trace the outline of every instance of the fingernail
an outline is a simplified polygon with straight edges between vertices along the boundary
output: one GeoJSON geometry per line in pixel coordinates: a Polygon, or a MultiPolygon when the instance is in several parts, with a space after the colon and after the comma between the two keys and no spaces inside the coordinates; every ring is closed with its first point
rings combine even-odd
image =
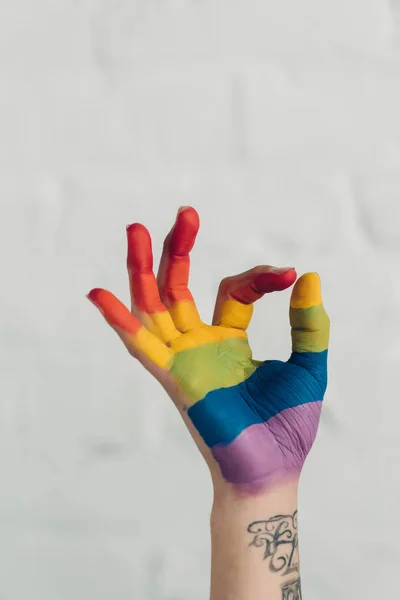
{"type": "Polygon", "coordinates": [[[191,207],[189,206],[180,206],[177,212],[177,216],[179,216],[180,213],[189,208],[191,207]]]}
{"type": "Polygon", "coordinates": [[[86,293],[86,298],[94,304],[96,305],[96,299],[99,291],[98,288],[93,288],[87,295],[86,293]]]}
{"type": "Polygon", "coordinates": [[[173,227],[175,226],[178,220],[179,215],[185,210],[190,207],[186,206],[180,206],[177,212],[175,222],[173,227]]]}
{"type": "Polygon", "coordinates": [[[272,272],[278,274],[282,274],[289,271],[294,269],[294,267],[289,267],[279,268],[273,267],[272,270],[272,272]]]}

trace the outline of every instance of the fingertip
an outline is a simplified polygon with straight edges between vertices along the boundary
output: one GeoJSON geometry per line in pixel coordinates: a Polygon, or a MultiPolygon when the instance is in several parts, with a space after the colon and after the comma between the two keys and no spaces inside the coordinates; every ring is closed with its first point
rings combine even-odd
{"type": "Polygon", "coordinates": [[[92,289],[87,296],[98,309],[112,328],[118,327],[128,333],[136,334],[142,325],[139,319],[133,315],[123,303],[113,294],[109,291],[101,288],[92,289]]]}
{"type": "Polygon", "coordinates": [[[98,310],[105,317],[106,306],[107,308],[109,297],[112,295],[108,291],[101,288],[93,288],[86,296],[89,300],[98,310]]]}
{"type": "Polygon", "coordinates": [[[88,298],[93,304],[97,305],[99,297],[102,291],[101,288],[92,288],[94,289],[90,290],[88,294],[86,294],[86,298],[88,298]]]}
{"type": "Polygon", "coordinates": [[[284,272],[282,278],[286,285],[287,283],[286,287],[290,287],[296,281],[297,277],[297,273],[295,269],[296,268],[291,267],[284,272]]]}
{"type": "Polygon", "coordinates": [[[277,291],[282,291],[292,286],[297,278],[297,274],[295,268],[288,268],[280,273],[279,278],[277,284],[277,291]]]}
{"type": "Polygon", "coordinates": [[[298,279],[293,289],[290,304],[291,308],[307,308],[321,304],[322,304],[321,285],[321,281],[317,272],[311,272],[303,275],[298,279]]]}
{"type": "Polygon", "coordinates": [[[177,212],[177,216],[182,212],[190,208],[192,208],[188,205],[184,205],[180,206],[177,212]]]}
{"type": "Polygon", "coordinates": [[[148,229],[143,224],[138,222],[133,222],[135,223],[128,224],[126,227],[127,234],[130,235],[134,234],[137,235],[137,234],[142,235],[146,235],[150,236],[148,229]]]}
{"type": "Polygon", "coordinates": [[[128,269],[143,271],[147,269],[152,269],[153,265],[152,245],[150,233],[144,225],[140,223],[132,223],[126,227],[128,248],[127,261],[128,269]]]}
{"type": "Polygon", "coordinates": [[[200,222],[199,216],[196,210],[191,205],[179,208],[176,221],[170,233],[169,248],[171,253],[179,255],[186,255],[192,250],[197,234],[199,230],[200,222]]]}
{"type": "Polygon", "coordinates": [[[273,268],[267,267],[264,272],[257,273],[254,277],[254,286],[259,292],[264,293],[278,291],[282,291],[290,287],[296,281],[297,275],[296,270],[292,267],[279,268],[271,267],[273,268]]]}
{"type": "Polygon", "coordinates": [[[183,205],[185,206],[180,206],[177,212],[177,216],[178,216],[184,212],[193,216],[199,217],[197,210],[193,207],[189,205],[183,205]]]}
{"type": "Polygon", "coordinates": [[[196,234],[199,228],[200,222],[199,214],[194,207],[188,206],[183,206],[179,208],[177,215],[177,222],[181,220],[190,225],[192,229],[196,230],[196,234]]]}

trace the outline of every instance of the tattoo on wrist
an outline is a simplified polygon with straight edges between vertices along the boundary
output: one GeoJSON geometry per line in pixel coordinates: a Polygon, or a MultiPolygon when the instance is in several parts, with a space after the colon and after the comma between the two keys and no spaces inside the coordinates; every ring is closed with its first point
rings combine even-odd
{"type": "MultiPolygon", "coordinates": [[[[279,572],[282,576],[299,570],[298,543],[297,509],[293,515],[278,515],[266,520],[253,522],[248,527],[248,532],[254,535],[253,540],[250,542],[249,547],[264,547],[263,559],[268,561],[269,570],[272,572],[279,572]]],[[[292,600],[298,600],[301,596],[300,591],[297,595],[290,595],[291,591],[289,590],[289,595],[283,597],[292,600]]]]}
{"type": "Polygon", "coordinates": [[[287,583],[282,586],[282,600],[302,600],[301,585],[300,579],[287,583]]]}

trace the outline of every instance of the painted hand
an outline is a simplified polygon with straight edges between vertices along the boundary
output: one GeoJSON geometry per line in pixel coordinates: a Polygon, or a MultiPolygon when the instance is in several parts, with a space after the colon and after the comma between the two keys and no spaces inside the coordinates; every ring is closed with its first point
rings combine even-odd
{"type": "Polygon", "coordinates": [[[128,267],[132,305],[130,311],[110,292],[98,288],[91,291],[87,296],[100,310],[107,321],[120,337],[130,353],[142,363],[162,384],[176,404],[210,467],[213,475],[248,491],[257,491],[280,481],[298,477],[316,436],[323,399],[327,384],[327,353],[329,333],[329,319],[322,304],[319,276],[315,273],[306,273],[295,284],[290,301],[290,321],[292,329],[292,353],[288,361],[268,360],[261,362],[253,359],[246,332],[252,315],[253,303],[266,293],[286,289],[294,283],[297,277],[294,269],[278,269],[268,266],[259,266],[244,273],[222,280],[218,292],[212,324],[207,326],[201,319],[188,287],[190,255],[199,227],[199,216],[193,207],[183,207],[178,213],[176,221],[165,241],[157,279],[153,272],[153,260],[150,234],[143,225],[135,223],[127,228],[128,246],[128,267]]]}

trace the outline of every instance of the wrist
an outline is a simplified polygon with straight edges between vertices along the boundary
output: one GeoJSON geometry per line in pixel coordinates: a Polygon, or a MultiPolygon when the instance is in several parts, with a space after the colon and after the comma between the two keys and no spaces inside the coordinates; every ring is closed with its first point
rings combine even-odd
{"type": "Polygon", "coordinates": [[[293,476],[269,486],[254,492],[228,483],[221,479],[214,481],[213,491],[214,490],[212,510],[212,515],[215,514],[238,511],[241,512],[248,511],[255,512],[269,510],[273,511],[277,510],[281,512],[286,509],[297,508],[298,490],[298,486],[299,480],[298,476],[293,476]]]}
{"type": "Polygon", "coordinates": [[[212,587],[211,600],[248,600],[262,600],[266,597],[275,600],[286,598],[301,598],[298,545],[297,514],[298,480],[296,479],[252,496],[240,494],[233,488],[219,486],[215,489],[214,500],[210,519],[212,554],[212,587]]]}

